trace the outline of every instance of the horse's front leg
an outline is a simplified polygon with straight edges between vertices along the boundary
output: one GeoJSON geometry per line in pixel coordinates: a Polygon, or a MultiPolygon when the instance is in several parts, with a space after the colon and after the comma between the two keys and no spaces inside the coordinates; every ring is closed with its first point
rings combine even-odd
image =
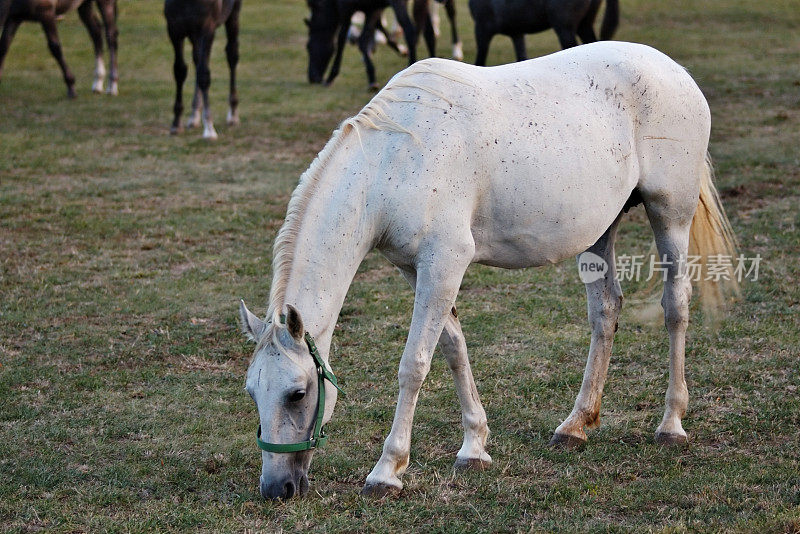
{"type": "MultiPolygon", "coordinates": [[[[604,384],[610,360],[613,340],[622,303],[622,291],[615,275],[615,266],[614,243],[619,222],[621,218],[621,214],[605,233],[588,251],[600,257],[605,263],[604,276],[598,280],[590,281],[586,285],[589,319],[592,329],[589,353],[581,387],[570,416],[555,430],[550,445],[560,445],[572,448],[584,444],[587,440],[583,426],[590,427],[599,424],[599,414],[604,384]]],[[[579,257],[579,263],[590,260],[579,257]]]]}
{"type": "Polygon", "coordinates": [[[425,256],[431,258],[430,263],[417,267],[417,282],[413,315],[407,342],[400,363],[398,375],[399,393],[396,410],[391,430],[384,443],[381,458],[368,476],[362,494],[379,497],[391,493],[399,492],[403,487],[400,478],[409,464],[412,425],[414,413],[421,385],[430,368],[432,355],[456,299],[462,278],[468,264],[460,265],[453,262],[453,258],[471,258],[473,254],[461,250],[425,256]]]}
{"type": "Polygon", "coordinates": [[[49,50],[58,63],[62,71],[63,76],[67,89],[68,98],[75,98],[75,78],[65,61],[57,30],[55,13],[54,9],[41,15],[40,22],[46,37],[49,50]]]}
{"type": "Polygon", "coordinates": [[[444,328],[439,344],[450,368],[454,381],[462,412],[462,423],[464,430],[464,439],[461,449],[457,452],[455,468],[483,470],[487,468],[492,464],[492,459],[485,450],[485,447],[489,432],[485,411],[481,403],[468,358],[466,343],[456,311],[453,307],[444,328]]]}
{"type": "Polygon", "coordinates": [[[391,0],[390,4],[395,14],[396,20],[401,27],[405,38],[408,49],[409,65],[416,62],[416,46],[418,33],[408,13],[407,6],[407,0],[391,0]]]}
{"type": "MultiPolygon", "coordinates": [[[[464,438],[462,446],[457,454],[455,467],[462,469],[474,469],[481,470],[489,467],[493,459],[484,451],[489,432],[485,411],[481,403],[468,358],[466,342],[455,307],[453,307],[447,317],[439,343],[452,374],[462,412],[462,423],[464,430],[464,438]]],[[[416,289],[416,272],[409,269],[400,269],[403,275],[412,287],[416,289]]]]}
{"type": "Polygon", "coordinates": [[[95,68],[94,79],[92,85],[92,91],[95,93],[102,93],[106,71],[103,58],[103,40],[100,22],[92,10],[93,6],[93,2],[84,2],[78,8],[79,16],[87,30],[93,43],[95,54],[95,68]]]}
{"type": "Polygon", "coordinates": [[[116,0],[104,0],[97,3],[100,9],[109,51],[109,63],[110,69],[107,89],[106,93],[114,96],[118,95],[118,84],[119,80],[118,63],[118,41],[117,12],[117,5],[116,0]]]}
{"type": "Polygon", "coordinates": [[[371,58],[373,52],[375,47],[375,37],[376,25],[374,19],[367,17],[364,29],[359,37],[358,44],[365,67],[368,80],[368,89],[377,91],[379,88],[376,78],[375,68],[371,58]]]}
{"type": "Polygon", "coordinates": [[[174,49],[174,57],[173,70],[176,86],[176,92],[175,101],[173,109],[174,113],[174,117],[172,125],[169,132],[174,135],[181,131],[181,126],[180,122],[183,109],[183,85],[187,76],[187,66],[184,60],[183,51],[184,36],[169,23],[168,31],[170,39],[174,49]]]}
{"type": "Polygon", "coordinates": [[[445,9],[451,26],[452,44],[452,57],[454,60],[461,61],[463,60],[463,46],[458,36],[456,21],[456,9],[454,0],[445,0],[444,3],[445,9]]]}
{"type": "Polygon", "coordinates": [[[214,127],[210,106],[209,91],[211,78],[210,71],[210,58],[214,37],[214,29],[205,31],[198,41],[197,46],[196,80],[202,99],[203,112],[202,113],[202,121],[204,129],[202,138],[216,141],[218,137],[214,127]]]}
{"type": "Polygon", "coordinates": [[[14,36],[22,21],[18,19],[13,19],[9,17],[5,21],[2,30],[2,34],[0,37],[0,79],[2,78],[3,64],[7,53],[14,36]]]}

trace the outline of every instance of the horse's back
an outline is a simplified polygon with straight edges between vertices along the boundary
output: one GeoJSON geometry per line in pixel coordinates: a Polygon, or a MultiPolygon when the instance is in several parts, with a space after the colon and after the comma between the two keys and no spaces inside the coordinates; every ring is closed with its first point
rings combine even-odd
{"type": "Polygon", "coordinates": [[[708,134],[708,108],[699,90],[685,70],[660,52],[646,46],[615,42],[605,42],[579,47],[534,60],[486,69],[440,59],[424,60],[397,75],[377,97],[375,104],[396,127],[388,144],[408,143],[407,154],[390,173],[395,178],[396,210],[402,210],[405,227],[425,228],[437,223],[468,228],[476,248],[475,261],[506,267],[520,267],[558,261],[590,247],[614,220],[640,181],[643,167],[654,164],[654,139],[675,138],[704,157],[708,134]],[[409,203],[420,208],[408,210],[409,203]]]}

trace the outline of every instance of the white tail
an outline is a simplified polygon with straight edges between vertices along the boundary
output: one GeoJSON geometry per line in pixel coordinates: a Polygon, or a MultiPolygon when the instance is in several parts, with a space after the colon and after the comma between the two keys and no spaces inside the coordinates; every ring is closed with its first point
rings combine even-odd
{"type": "Polygon", "coordinates": [[[733,265],[737,257],[737,240],[723,207],[718,193],[713,182],[713,166],[709,155],[707,154],[700,185],[700,190],[698,206],[693,219],[690,234],[689,255],[701,257],[702,275],[697,283],[704,313],[708,317],[714,318],[718,316],[729,296],[739,296],[740,288],[732,267],[718,281],[705,280],[710,256],[719,255],[729,258],[733,265]]]}

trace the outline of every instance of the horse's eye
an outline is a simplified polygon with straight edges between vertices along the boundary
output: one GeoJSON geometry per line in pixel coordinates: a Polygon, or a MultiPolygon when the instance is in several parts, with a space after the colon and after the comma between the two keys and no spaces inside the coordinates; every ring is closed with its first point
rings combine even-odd
{"type": "Polygon", "coordinates": [[[299,390],[295,390],[288,395],[288,401],[291,402],[297,402],[301,400],[305,397],[306,393],[307,392],[303,389],[297,389],[299,390]]]}

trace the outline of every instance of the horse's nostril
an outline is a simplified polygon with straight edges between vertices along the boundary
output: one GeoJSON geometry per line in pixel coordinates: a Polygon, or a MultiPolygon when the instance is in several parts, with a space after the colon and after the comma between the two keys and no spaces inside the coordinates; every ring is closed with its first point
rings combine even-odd
{"type": "Polygon", "coordinates": [[[290,480],[285,483],[284,488],[284,499],[288,499],[293,497],[295,493],[295,486],[294,481],[290,480]]]}

